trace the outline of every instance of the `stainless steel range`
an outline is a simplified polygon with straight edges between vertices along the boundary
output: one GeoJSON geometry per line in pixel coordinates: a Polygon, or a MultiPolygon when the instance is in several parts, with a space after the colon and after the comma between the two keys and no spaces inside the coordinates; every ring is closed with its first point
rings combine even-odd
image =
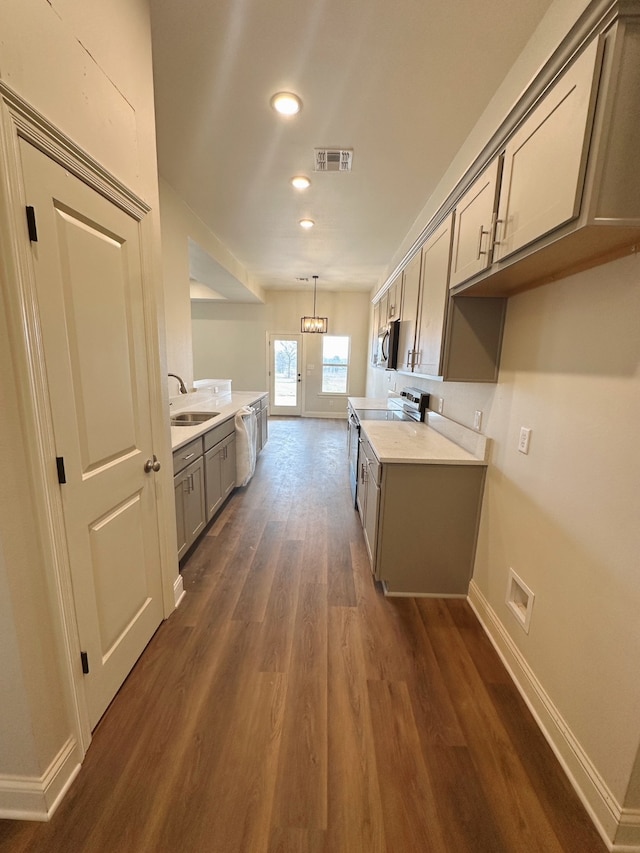
{"type": "Polygon", "coordinates": [[[411,420],[424,423],[429,402],[430,395],[421,389],[409,386],[403,389],[398,395],[390,396],[386,401],[367,398],[348,398],[348,445],[350,484],[355,507],[357,495],[360,424],[361,420],[411,420]]]}

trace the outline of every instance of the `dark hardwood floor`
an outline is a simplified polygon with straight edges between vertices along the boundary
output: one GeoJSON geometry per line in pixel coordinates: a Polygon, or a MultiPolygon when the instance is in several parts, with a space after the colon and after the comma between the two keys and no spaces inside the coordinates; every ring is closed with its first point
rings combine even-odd
{"type": "Polygon", "coordinates": [[[183,566],[186,598],[170,619],[163,623],[100,723],[78,778],[49,824],[0,821],[0,851],[47,853],[348,853],[602,853],[606,849],[465,600],[386,599],[373,584],[360,527],[351,503],[347,475],[345,421],[270,419],[270,437],[250,485],[236,491],[183,566]]]}

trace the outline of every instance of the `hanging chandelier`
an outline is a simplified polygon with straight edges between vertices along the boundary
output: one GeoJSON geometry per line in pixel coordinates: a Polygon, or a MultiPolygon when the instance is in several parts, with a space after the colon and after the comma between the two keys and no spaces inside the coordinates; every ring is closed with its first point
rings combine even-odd
{"type": "Polygon", "coordinates": [[[314,291],[313,314],[311,317],[305,316],[301,318],[301,332],[306,333],[326,333],[328,330],[328,317],[316,317],[316,293],[318,276],[313,274],[314,284],[314,291]]]}

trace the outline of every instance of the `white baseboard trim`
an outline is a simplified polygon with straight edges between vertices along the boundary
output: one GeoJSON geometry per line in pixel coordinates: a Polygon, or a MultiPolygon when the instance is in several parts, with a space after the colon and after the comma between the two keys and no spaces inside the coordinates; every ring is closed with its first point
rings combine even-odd
{"type": "Polygon", "coordinates": [[[345,411],[337,410],[334,412],[319,412],[311,411],[302,413],[302,417],[307,418],[315,418],[338,419],[347,419],[346,406],[345,402],[345,411]]]}
{"type": "Polygon", "coordinates": [[[621,807],[536,676],[476,583],[472,580],[469,589],[468,600],[486,633],[506,667],[511,677],[594,823],[604,842],[612,853],[640,853],[640,811],[626,810],[621,807]]]}
{"type": "Polygon", "coordinates": [[[43,775],[38,777],[0,776],[0,819],[43,821],[50,820],[79,771],[82,759],[82,750],[74,737],[70,737],[43,775]]]}
{"type": "Polygon", "coordinates": [[[174,595],[174,603],[176,609],[181,602],[186,593],[184,589],[182,575],[179,573],[175,580],[173,585],[174,595]]]}
{"type": "Polygon", "coordinates": [[[622,813],[616,838],[612,849],[617,853],[637,853],[640,849],[640,809],[622,809],[622,813]]]}

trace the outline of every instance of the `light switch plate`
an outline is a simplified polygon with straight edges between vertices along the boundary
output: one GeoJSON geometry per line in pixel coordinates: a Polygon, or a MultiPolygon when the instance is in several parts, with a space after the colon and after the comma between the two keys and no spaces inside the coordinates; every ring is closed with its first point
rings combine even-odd
{"type": "Polygon", "coordinates": [[[482,421],[482,410],[476,410],[474,417],[474,429],[479,431],[481,429],[482,421]]]}

